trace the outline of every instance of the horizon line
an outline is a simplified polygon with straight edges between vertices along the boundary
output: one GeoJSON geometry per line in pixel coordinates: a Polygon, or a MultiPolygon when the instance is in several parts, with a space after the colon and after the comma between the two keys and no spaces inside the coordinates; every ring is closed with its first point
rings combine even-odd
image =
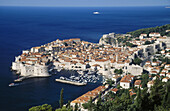
{"type": "Polygon", "coordinates": [[[141,6],[133,6],[135,5],[129,6],[42,6],[34,5],[36,6],[28,5],[23,6],[21,5],[0,5],[0,7],[170,7],[170,6],[164,5],[147,5],[143,6],[145,5],[141,6]]]}

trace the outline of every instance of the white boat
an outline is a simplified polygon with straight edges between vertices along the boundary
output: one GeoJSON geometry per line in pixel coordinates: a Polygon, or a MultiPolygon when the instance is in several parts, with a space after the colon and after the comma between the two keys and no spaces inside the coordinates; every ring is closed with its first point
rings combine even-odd
{"type": "Polygon", "coordinates": [[[60,79],[62,80],[66,79],[65,78],[61,76],[60,79]]]}
{"type": "Polygon", "coordinates": [[[80,74],[84,74],[84,71],[76,71],[80,74]]]}
{"type": "Polygon", "coordinates": [[[10,87],[20,85],[15,83],[10,83],[9,86],[10,87]]]}
{"type": "Polygon", "coordinates": [[[95,73],[95,71],[92,71],[88,70],[90,71],[86,74],[90,75],[95,73]]]}
{"type": "Polygon", "coordinates": [[[75,78],[75,76],[70,76],[70,80],[71,79],[75,78]]]}
{"type": "Polygon", "coordinates": [[[94,83],[98,82],[96,81],[92,82],[94,83]]]}
{"type": "Polygon", "coordinates": [[[63,68],[58,68],[57,70],[59,73],[62,69],[63,68]]]}
{"type": "Polygon", "coordinates": [[[96,11],[94,12],[92,13],[94,14],[100,14],[100,13],[96,11]]]}

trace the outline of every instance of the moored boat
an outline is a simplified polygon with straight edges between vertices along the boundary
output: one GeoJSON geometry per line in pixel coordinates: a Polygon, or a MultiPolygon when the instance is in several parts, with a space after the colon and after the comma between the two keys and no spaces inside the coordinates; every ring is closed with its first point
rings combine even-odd
{"type": "Polygon", "coordinates": [[[10,83],[9,86],[10,87],[20,85],[15,83],[10,83]]]}

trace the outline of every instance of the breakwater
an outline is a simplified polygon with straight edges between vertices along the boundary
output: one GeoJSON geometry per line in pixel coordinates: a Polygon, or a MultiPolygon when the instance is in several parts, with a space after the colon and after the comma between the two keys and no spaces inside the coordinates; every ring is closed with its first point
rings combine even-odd
{"type": "Polygon", "coordinates": [[[64,83],[75,85],[80,86],[87,85],[87,83],[83,83],[75,82],[64,80],[59,79],[55,79],[55,81],[59,82],[64,83]]]}

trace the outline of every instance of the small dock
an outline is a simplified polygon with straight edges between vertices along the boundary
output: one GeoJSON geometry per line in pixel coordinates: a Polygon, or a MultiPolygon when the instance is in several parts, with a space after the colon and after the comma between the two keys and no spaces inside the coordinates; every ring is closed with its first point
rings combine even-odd
{"type": "Polygon", "coordinates": [[[87,85],[87,83],[83,83],[75,82],[64,80],[59,79],[55,79],[55,81],[63,83],[72,84],[73,85],[82,86],[87,85]]]}

